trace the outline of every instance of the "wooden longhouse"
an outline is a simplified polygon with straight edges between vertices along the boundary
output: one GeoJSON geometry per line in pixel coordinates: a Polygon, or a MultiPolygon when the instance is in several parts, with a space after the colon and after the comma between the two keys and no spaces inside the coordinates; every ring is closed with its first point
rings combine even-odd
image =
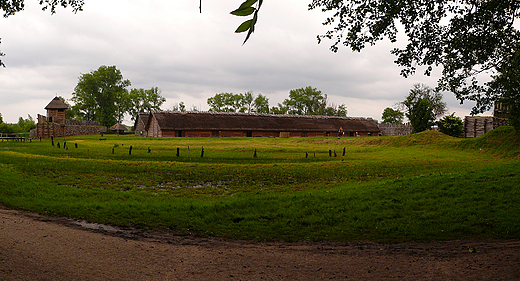
{"type": "Polygon", "coordinates": [[[149,113],[140,113],[135,123],[135,136],[164,137],[314,137],[337,136],[378,136],[380,131],[375,121],[370,118],[336,117],[332,116],[292,115],[281,115],[211,112],[154,111],[149,113]]]}

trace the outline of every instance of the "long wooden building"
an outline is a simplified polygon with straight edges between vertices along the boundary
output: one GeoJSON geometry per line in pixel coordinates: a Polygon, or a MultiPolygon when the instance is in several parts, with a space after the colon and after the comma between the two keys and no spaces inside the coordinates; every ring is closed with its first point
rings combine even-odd
{"type": "Polygon", "coordinates": [[[135,136],[164,137],[298,137],[353,136],[380,136],[380,131],[375,121],[370,118],[336,117],[330,116],[290,115],[252,114],[244,113],[198,112],[158,111],[147,113],[140,113],[135,122],[135,136]]]}

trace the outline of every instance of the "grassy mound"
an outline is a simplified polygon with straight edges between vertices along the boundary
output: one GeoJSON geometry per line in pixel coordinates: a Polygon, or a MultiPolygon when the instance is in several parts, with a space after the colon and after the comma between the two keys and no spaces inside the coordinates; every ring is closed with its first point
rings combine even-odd
{"type": "Polygon", "coordinates": [[[516,131],[513,127],[507,126],[502,126],[487,133],[481,137],[462,140],[457,146],[462,149],[483,151],[489,153],[502,157],[515,158],[520,159],[520,133],[516,131]]]}
{"type": "Polygon", "coordinates": [[[50,140],[28,143],[0,143],[0,203],[10,207],[116,225],[163,229],[179,234],[212,235],[229,238],[275,240],[324,240],[347,241],[357,240],[394,241],[476,238],[520,238],[520,164],[518,160],[519,136],[509,128],[501,128],[476,139],[457,139],[432,131],[401,137],[272,139],[266,138],[215,138],[159,139],[121,136],[67,138],[68,149],[51,145],[50,140]],[[202,146],[206,150],[203,158],[200,154],[202,146]]]}

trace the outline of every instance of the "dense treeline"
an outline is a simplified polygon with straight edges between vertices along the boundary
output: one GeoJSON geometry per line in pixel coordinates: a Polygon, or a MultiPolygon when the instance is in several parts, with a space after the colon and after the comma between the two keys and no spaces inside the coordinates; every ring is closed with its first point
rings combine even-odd
{"type": "Polygon", "coordinates": [[[9,134],[16,133],[24,133],[28,132],[33,129],[36,128],[36,124],[33,118],[32,118],[29,114],[27,119],[20,117],[18,123],[11,124],[5,123],[4,124],[3,119],[1,113],[0,114],[0,133],[5,133],[9,134]]]}
{"type": "Polygon", "coordinates": [[[210,107],[209,111],[220,112],[233,112],[256,113],[286,114],[305,115],[347,116],[347,107],[343,104],[338,106],[328,103],[327,95],[315,88],[308,86],[308,87],[291,90],[287,99],[273,107],[269,107],[269,99],[261,94],[255,96],[251,91],[244,94],[223,93],[217,94],[207,100],[208,106],[210,107]]]}

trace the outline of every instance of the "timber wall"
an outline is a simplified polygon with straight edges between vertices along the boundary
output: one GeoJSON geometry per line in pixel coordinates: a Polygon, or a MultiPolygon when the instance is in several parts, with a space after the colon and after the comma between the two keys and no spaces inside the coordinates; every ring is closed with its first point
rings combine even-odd
{"type": "Polygon", "coordinates": [[[90,135],[104,133],[107,131],[107,128],[102,126],[70,126],[60,125],[56,123],[47,122],[45,123],[38,123],[35,132],[34,136],[39,137],[45,138],[56,137],[63,137],[79,135],[90,135]]]}
{"type": "Polygon", "coordinates": [[[99,134],[107,132],[107,128],[103,126],[65,126],[65,136],[84,135],[90,135],[99,134]]]}
{"type": "Polygon", "coordinates": [[[409,122],[404,124],[380,124],[378,125],[381,132],[383,136],[392,136],[407,135],[411,134],[412,130],[412,127],[409,122]]]}
{"type": "Polygon", "coordinates": [[[97,121],[79,120],[77,120],[65,119],[65,125],[74,126],[100,126],[100,123],[97,121]]]}
{"type": "Polygon", "coordinates": [[[464,134],[466,138],[470,138],[479,137],[492,130],[501,126],[507,126],[508,124],[507,119],[488,116],[466,116],[464,122],[464,134]]]}

